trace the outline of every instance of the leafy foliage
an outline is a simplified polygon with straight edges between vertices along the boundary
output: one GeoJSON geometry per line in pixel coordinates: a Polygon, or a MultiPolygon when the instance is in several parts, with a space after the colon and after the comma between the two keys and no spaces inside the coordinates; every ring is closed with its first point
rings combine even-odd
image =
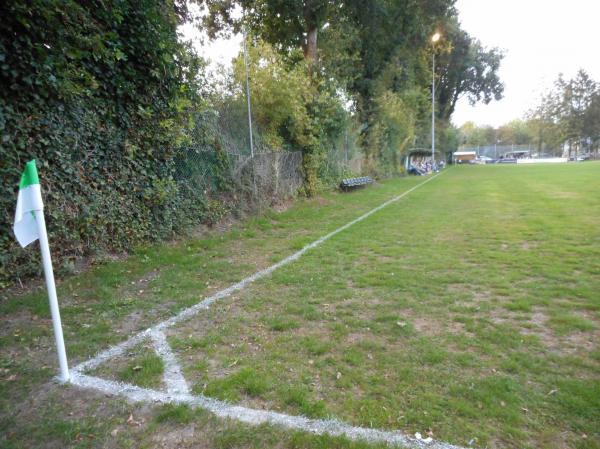
{"type": "Polygon", "coordinates": [[[193,86],[202,65],[177,38],[176,27],[186,16],[185,7],[170,1],[95,1],[86,3],[52,0],[37,0],[32,2],[17,1],[1,4],[0,11],[3,21],[0,43],[0,81],[4,87],[0,92],[0,172],[4,181],[0,198],[0,284],[11,278],[36,272],[39,268],[36,251],[23,251],[15,244],[10,230],[20,172],[26,160],[37,159],[42,181],[49,233],[60,261],[99,250],[124,250],[141,241],[170,235],[188,215],[197,220],[198,207],[191,208],[172,177],[172,161],[177,147],[188,139],[184,131],[189,125],[185,114],[197,94],[193,86]]]}
{"type": "Polygon", "coordinates": [[[538,147],[558,148],[566,145],[569,155],[585,151],[590,152],[597,152],[600,145],[600,84],[592,79],[582,68],[573,79],[567,80],[561,75],[557,78],[552,89],[543,96],[539,106],[529,114],[530,120],[535,127],[538,147]]]}
{"type": "MultiPolygon", "coordinates": [[[[306,193],[313,194],[321,188],[327,177],[322,170],[322,164],[329,149],[333,147],[347,125],[348,115],[337,92],[338,84],[310,71],[309,65],[300,55],[292,61],[274,50],[271,45],[258,38],[248,40],[249,62],[249,74],[252,96],[252,106],[253,120],[260,131],[265,144],[275,151],[302,150],[306,193]]],[[[234,63],[233,84],[237,87],[231,101],[245,109],[245,93],[242,87],[245,82],[245,69],[241,55],[234,63]]]]}
{"type": "Polygon", "coordinates": [[[447,50],[439,52],[437,64],[438,88],[436,94],[439,105],[437,116],[442,120],[449,121],[458,100],[463,96],[467,96],[471,104],[482,102],[487,105],[493,100],[501,100],[505,88],[497,75],[504,54],[497,48],[486,49],[478,40],[473,38],[459,27],[455,20],[451,20],[445,28],[447,50]]]}

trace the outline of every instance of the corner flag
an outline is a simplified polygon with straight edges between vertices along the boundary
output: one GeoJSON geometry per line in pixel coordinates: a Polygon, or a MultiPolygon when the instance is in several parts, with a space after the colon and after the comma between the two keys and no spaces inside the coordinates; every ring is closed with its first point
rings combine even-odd
{"type": "Polygon", "coordinates": [[[53,273],[51,258],[43,211],[43,205],[40,186],[35,161],[34,159],[26,164],[20,183],[13,230],[17,240],[21,246],[25,247],[34,241],[39,239],[45,277],[51,312],[61,374],[61,380],[65,382],[69,380],[69,374],[60,316],[53,273]]]}
{"type": "Polygon", "coordinates": [[[43,205],[39,180],[34,159],[26,164],[25,169],[21,177],[14,222],[13,230],[18,241],[21,246],[25,247],[39,238],[39,234],[35,214],[43,211],[43,205]]]}

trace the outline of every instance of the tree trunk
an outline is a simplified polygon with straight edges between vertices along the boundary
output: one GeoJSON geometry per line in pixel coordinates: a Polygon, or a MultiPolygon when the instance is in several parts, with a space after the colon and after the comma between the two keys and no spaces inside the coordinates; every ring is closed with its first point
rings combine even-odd
{"type": "Polygon", "coordinates": [[[311,26],[307,31],[307,36],[306,45],[304,51],[304,55],[309,64],[312,65],[317,61],[317,40],[318,30],[316,26],[311,26]]]}

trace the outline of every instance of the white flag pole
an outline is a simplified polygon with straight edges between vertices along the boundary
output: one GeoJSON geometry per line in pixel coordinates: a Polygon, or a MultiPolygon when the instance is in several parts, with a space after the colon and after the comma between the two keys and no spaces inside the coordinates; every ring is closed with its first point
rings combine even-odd
{"type": "Polygon", "coordinates": [[[60,315],[58,304],[50,252],[43,210],[39,210],[35,212],[35,217],[38,229],[40,246],[46,283],[56,343],[61,375],[61,381],[66,382],[70,379],[65,348],[60,315]]]}

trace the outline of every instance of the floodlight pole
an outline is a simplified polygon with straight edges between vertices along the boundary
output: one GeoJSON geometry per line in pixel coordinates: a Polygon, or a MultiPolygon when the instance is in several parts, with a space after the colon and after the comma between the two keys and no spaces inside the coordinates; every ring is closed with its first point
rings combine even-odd
{"type": "Polygon", "coordinates": [[[247,110],[248,110],[249,136],[250,142],[251,158],[253,159],[254,154],[253,137],[252,123],[251,110],[250,85],[249,84],[249,73],[248,62],[247,47],[246,43],[247,35],[245,28],[243,34],[243,48],[245,69],[246,81],[247,110]]]}
{"type": "Polygon", "coordinates": [[[431,37],[432,47],[432,110],[431,129],[432,139],[432,144],[431,148],[432,156],[432,173],[434,168],[435,158],[435,45],[441,37],[441,33],[437,32],[431,37]]]}
{"type": "Polygon", "coordinates": [[[435,160],[435,48],[432,54],[432,120],[431,124],[432,144],[432,173],[433,171],[433,167],[435,160]]]}

